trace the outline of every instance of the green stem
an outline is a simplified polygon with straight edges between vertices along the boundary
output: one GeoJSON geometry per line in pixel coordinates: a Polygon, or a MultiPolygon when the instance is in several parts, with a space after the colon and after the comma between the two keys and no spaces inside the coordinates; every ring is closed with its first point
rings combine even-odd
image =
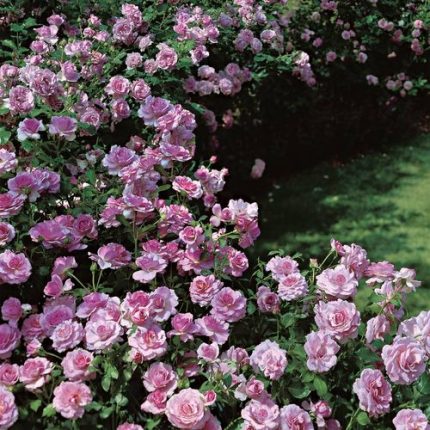
{"type": "Polygon", "coordinates": [[[348,424],[345,430],[351,430],[356,417],[360,411],[360,408],[357,408],[353,415],[352,415],[348,424]]]}

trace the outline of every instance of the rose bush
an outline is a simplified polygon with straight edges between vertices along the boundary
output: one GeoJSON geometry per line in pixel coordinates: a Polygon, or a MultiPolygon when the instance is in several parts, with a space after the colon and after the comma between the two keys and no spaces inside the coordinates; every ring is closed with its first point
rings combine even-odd
{"type": "MultiPolygon", "coordinates": [[[[62,14],[50,15],[27,46],[16,38],[8,61],[0,66],[1,129],[0,258],[1,303],[0,346],[0,428],[108,428],[126,430],[175,428],[184,429],[267,429],[358,428],[426,428],[430,383],[426,368],[429,351],[427,338],[428,312],[410,318],[405,311],[405,297],[421,285],[412,269],[396,269],[389,262],[371,263],[362,247],[334,242],[327,258],[321,263],[275,254],[266,264],[261,261],[251,276],[245,250],[259,237],[258,205],[238,199],[218,200],[229,170],[215,167],[216,156],[203,163],[195,157],[197,125],[203,121],[214,131],[217,120],[204,101],[207,94],[238,95],[262,71],[284,70],[294,63],[295,74],[310,85],[315,77],[306,54],[287,49],[281,29],[288,23],[284,2],[265,1],[260,4],[238,1],[216,9],[166,4],[149,6],[147,10],[125,2],[117,18],[106,20],[93,14],[77,25],[62,14]],[[217,63],[222,53],[228,64],[200,64],[211,58],[217,63]]],[[[18,35],[35,24],[31,19],[10,28],[18,35]]]]}

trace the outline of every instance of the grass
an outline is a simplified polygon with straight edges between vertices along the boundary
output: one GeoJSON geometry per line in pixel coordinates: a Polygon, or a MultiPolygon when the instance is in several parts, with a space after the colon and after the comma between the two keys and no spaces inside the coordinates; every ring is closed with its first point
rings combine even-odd
{"type": "Polygon", "coordinates": [[[417,278],[423,281],[423,287],[411,298],[413,310],[430,309],[430,136],[425,135],[407,143],[389,148],[384,152],[360,157],[344,165],[331,165],[325,164],[296,176],[285,183],[276,183],[266,199],[260,202],[262,233],[255,250],[256,255],[263,255],[271,250],[282,248],[291,253],[299,251],[306,257],[322,257],[329,250],[329,241],[333,237],[345,243],[355,242],[366,248],[372,261],[388,260],[400,267],[414,267],[417,271],[417,278]]]}

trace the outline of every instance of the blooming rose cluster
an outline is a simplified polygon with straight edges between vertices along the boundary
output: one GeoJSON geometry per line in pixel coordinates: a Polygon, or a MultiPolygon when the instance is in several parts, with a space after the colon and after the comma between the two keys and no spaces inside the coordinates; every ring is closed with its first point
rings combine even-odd
{"type": "MultiPolygon", "coordinates": [[[[308,270],[299,271],[300,258],[275,254],[251,276],[246,251],[259,236],[258,205],[241,199],[219,200],[229,170],[215,167],[216,156],[205,162],[195,160],[198,121],[204,120],[215,132],[218,114],[191,101],[186,94],[235,96],[253,76],[247,56],[265,62],[263,52],[275,52],[281,63],[288,63],[291,49],[284,37],[292,17],[282,0],[233,0],[219,13],[204,5],[191,8],[172,1],[142,10],[134,4],[122,3],[120,15],[106,21],[91,13],[77,25],[62,14],[49,15],[46,25],[38,26],[26,52],[0,67],[0,98],[7,139],[0,149],[0,177],[4,189],[0,196],[0,282],[2,290],[0,337],[0,429],[31,423],[37,428],[103,427],[121,430],[163,429],[220,430],[234,424],[245,430],[297,430],[354,428],[358,420],[368,419],[377,430],[393,424],[396,429],[428,428],[425,405],[428,400],[426,367],[429,356],[429,311],[404,320],[406,297],[420,286],[413,269],[396,269],[390,262],[371,262],[363,247],[332,242],[333,265],[312,261],[308,270]],[[227,39],[235,53],[216,69],[205,62],[218,58],[217,46],[224,48],[227,39]],[[366,310],[353,301],[361,285],[369,290],[373,304],[366,310]],[[160,18],[170,36],[152,26],[152,12],[160,18]],[[420,391],[420,398],[409,399],[409,388],[420,391]]],[[[359,29],[340,19],[333,20],[344,44],[352,48],[359,64],[367,62],[366,48],[357,36],[359,29]]],[[[311,86],[317,85],[312,56],[303,50],[292,58],[294,74],[311,86]]],[[[324,51],[325,40],[310,26],[299,33],[301,42],[324,51]]],[[[425,44],[425,24],[416,20],[411,42],[416,55],[425,44]]],[[[342,5],[323,0],[318,7],[320,16],[337,14],[342,5]]],[[[377,31],[394,32],[394,21],[380,21],[377,31]]],[[[222,118],[226,129],[232,125],[235,113],[228,109],[222,118]]],[[[265,164],[257,158],[252,177],[261,177],[265,164]]],[[[412,90],[409,76],[397,76],[406,92],[412,90]]],[[[337,52],[329,51],[323,62],[337,63],[337,52]]]]}

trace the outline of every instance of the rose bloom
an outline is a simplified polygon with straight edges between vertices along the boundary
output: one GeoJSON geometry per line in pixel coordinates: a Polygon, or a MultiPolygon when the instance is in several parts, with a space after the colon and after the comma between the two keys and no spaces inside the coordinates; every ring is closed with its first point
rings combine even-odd
{"type": "Polygon", "coordinates": [[[157,324],[153,324],[147,328],[145,327],[138,327],[136,331],[128,337],[128,343],[140,356],[142,361],[148,361],[161,356],[165,354],[167,350],[166,334],[157,324]]]}
{"type": "Polygon", "coordinates": [[[223,287],[213,298],[211,302],[212,308],[211,313],[220,320],[224,320],[228,322],[235,322],[245,317],[246,313],[246,299],[240,291],[235,291],[228,287],[223,287]]]}
{"type": "Polygon", "coordinates": [[[253,179],[260,179],[263,175],[266,165],[265,161],[261,159],[257,158],[255,161],[250,174],[253,179]]]}
{"type": "Polygon", "coordinates": [[[15,403],[15,398],[13,394],[5,387],[0,385],[0,428],[5,430],[12,427],[18,419],[18,409],[15,403]]]}
{"type": "Polygon", "coordinates": [[[143,382],[144,386],[147,391],[152,392],[158,390],[164,391],[168,396],[172,395],[175,390],[177,386],[177,382],[178,378],[176,374],[170,365],[160,362],[152,363],[148,369],[143,376],[143,382]]]}
{"type": "Polygon", "coordinates": [[[190,313],[179,313],[175,315],[171,320],[172,330],[167,333],[167,337],[170,338],[173,336],[179,336],[182,342],[186,342],[194,338],[193,334],[197,331],[197,327],[193,320],[193,315],[190,313]]]}
{"type": "Polygon", "coordinates": [[[419,409],[401,409],[397,414],[393,420],[395,430],[429,430],[430,427],[426,415],[419,409]]]}
{"type": "Polygon", "coordinates": [[[116,430],[145,430],[140,425],[131,423],[123,423],[118,426],[116,430]]]}
{"type": "Polygon", "coordinates": [[[102,270],[109,269],[118,269],[122,267],[127,265],[131,260],[131,255],[129,251],[127,251],[125,247],[119,244],[115,243],[110,243],[99,248],[96,255],[90,253],[90,259],[97,262],[97,263],[102,270]]]}
{"type": "Polygon", "coordinates": [[[294,404],[290,404],[282,408],[280,414],[280,430],[314,430],[310,415],[304,410],[298,406],[294,404]]]}
{"type": "Polygon", "coordinates": [[[286,276],[290,274],[298,272],[298,263],[289,256],[283,257],[276,256],[271,258],[266,265],[266,270],[271,272],[273,279],[279,282],[286,276]]]}
{"type": "Polygon", "coordinates": [[[86,350],[82,349],[75,349],[75,350],[67,352],[61,363],[63,370],[64,376],[68,379],[72,381],[82,381],[92,379],[96,376],[96,373],[90,371],[90,366],[92,361],[94,357],[92,353],[86,350]]]}
{"type": "Polygon", "coordinates": [[[130,89],[130,83],[128,79],[122,76],[118,75],[112,77],[109,82],[105,89],[106,93],[116,98],[121,98],[127,95],[130,89]]]}
{"type": "Polygon", "coordinates": [[[57,412],[59,412],[64,418],[71,419],[77,419],[83,417],[85,410],[85,406],[92,402],[92,395],[90,390],[84,383],[76,382],[61,382],[54,390],[53,406],[57,412]]]}
{"type": "Polygon", "coordinates": [[[389,319],[385,315],[381,314],[376,316],[377,317],[372,318],[367,321],[366,330],[366,340],[367,344],[371,344],[375,339],[383,340],[385,335],[390,332],[391,324],[389,319]]]}
{"type": "Polygon", "coordinates": [[[306,342],[303,346],[308,357],[307,366],[309,370],[319,373],[326,372],[336,365],[337,361],[336,355],[340,348],[338,344],[330,337],[332,336],[320,331],[318,332],[312,332],[306,336],[306,342]]]}
{"type": "Polygon", "coordinates": [[[2,385],[1,384],[5,386],[12,386],[16,384],[18,382],[19,378],[19,366],[16,364],[6,363],[4,363],[0,365],[0,386],[2,385]]]}
{"type": "Polygon", "coordinates": [[[18,161],[15,153],[10,151],[5,148],[0,148],[0,175],[15,170],[18,164],[18,161]]]}
{"type": "Polygon", "coordinates": [[[78,345],[81,341],[84,335],[83,325],[77,322],[68,320],[70,321],[65,321],[56,326],[51,336],[53,342],[52,346],[56,351],[60,353],[73,348],[78,345]]]}
{"type": "Polygon", "coordinates": [[[242,418],[245,420],[245,424],[256,430],[275,430],[279,428],[279,407],[268,397],[263,396],[262,398],[252,400],[242,409],[241,414],[242,418]]]}
{"type": "Polygon", "coordinates": [[[166,403],[166,417],[173,426],[180,429],[202,429],[208,418],[208,412],[205,403],[205,396],[197,390],[189,388],[181,390],[178,394],[173,395],[166,403]]]}
{"type": "Polygon", "coordinates": [[[387,374],[393,383],[403,385],[409,385],[417,380],[425,371],[427,356],[425,351],[419,342],[415,339],[406,337],[407,338],[399,338],[395,339],[392,345],[385,345],[382,350],[382,359],[383,359],[387,374]]]}
{"type": "Polygon", "coordinates": [[[341,343],[345,343],[348,339],[357,337],[358,331],[358,327],[360,323],[360,314],[356,307],[353,303],[338,299],[338,300],[326,303],[321,301],[314,307],[315,315],[315,322],[320,330],[331,335],[341,343]]]}
{"type": "Polygon", "coordinates": [[[99,319],[95,321],[90,321],[86,324],[85,329],[85,337],[86,347],[90,350],[102,351],[108,348],[114,344],[120,341],[123,332],[122,328],[116,321],[99,319]]]}
{"type": "Polygon", "coordinates": [[[255,371],[259,370],[264,373],[265,376],[272,380],[276,380],[280,379],[284,372],[287,365],[286,350],[281,349],[277,343],[266,339],[265,341],[256,346],[250,357],[250,363],[255,371]]]}
{"type": "Polygon", "coordinates": [[[45,126],[44,126],[42,121],[35,118],[27,118],[19,123],[17,131],[17,139],[22,142],[28,139],[32,139],[37,140],[41,138],[39,132],[45,130],[45,126]]]}
{"type": "Polygon", "coordinates": [[[0,359],[4,359],[8,358],[12,355],[12,351],[19,345],[21,334],[17,327],[7,324],[0,324],[0,359]]]}
{"type": "Polygon", "coordinates": [[[20,374],[19,379],[24,385],[26,389],[30,391],[34,391],[41,387],[49,380],[49,376],[53,369],[53,364],[45,358],[39,357],[27,359],[24,363],[20,368],[19,372],[20,374]]]}
{"type": "Polygon", "coordinates": [[[66,116],[53,116],[49,125],[49,133],[52,135],[58,135],[59,137],[63,137],[68,141],[73,141],[76,137],[77,124],[77,120],[73,118],[66,116]]]}
{"type": "Polygon", "coordinates": [[[344,265],[339,265],[332,269],[330,268],[323,271],[316,279],[316,284],[320,291],[322,291],[328,295],[336,298],[345,299],[356,295],[358,283],[353,273],[349,271],[344,265]]]}
{"type": "Polygon", "coordinates": [[[110,150],[109,154],[105,155],[102,161],[103,166],[107,167],[109,174],[114,175],[118,175],[123,168],[128,166],[136,160],[137,158],[135,151],[128,148],[115,145],[113,145],[110,150]]]}
{"type": "Polygon", "coordinates": [[[423,345],[429,355],[430,353],[430,311],[421,311],[417,316],[404,321],[400,323],[397,334],[400,336],[404,336],[416,339],[423,345]]]}
{"type": "Polygon", "coordinates": [[[141,405],[141,410],[148,413],[156,415],[164,414],[166,408],[167,396],[166,392],[162,390],[157,390],[152,392],[148,395],[146,399],[141,405]]]}
{"type": "Polygon", "coordinates": [[[278,286],[278,294],[279,298],[283,300],[288,301],[296,300],[307,295],[308,291],[308,286],[304,276],[297,272],[289,274],[282,278],[278,286]]]}
{"type": "Polygon", "coordinates": [[[7,218],[11,216],[16,215],[20,212],[26,200],[26,196],[12,192],[7,192],[0,195],[0,218],[7,218]]]}
{"type": "Polygon", "coordinates": [[[156,47],[160,50],[157,54],[155,59],[157,68],[164,70],[170,70],[174,68],[177,62],[178,57],[174,49],[170,47],[165,43],[161,43],[156,47]]]}
{"type": "Polygon", "coordinates": [[[139,102],[143,102],[151,93],[151,90],[148,84],[142,79],[137,79],[139,80],[134,81],[131,86],[131,95],[135,100],[139,102]]]}
{"type": "Polygon", "coordinates": [[[260,286],[257,291],[257,304],[260,312],[265,313],[279,313],[280,309],[280,303],[279,296],[275,293],[271,291],[268,287],[264,286],[260,286]]]}
{"type": "Polygon", "coordinates": [[[191,301],[202,306],[208,305],[214,297],[221,289],[223,285],[222,281],[217,280],[214,275],[209,275],[205,276],[198,276],[194,278],[190,284],[189,290],[191,301]]]}
{"type": "Polygon", "coordinates": [[[4,246],[8,243],[12,241],[15,237],[16,234],[15,229],[12,225],[6,222],[0,222],[0,246],[4,246]]]}
{"type": "Polygon", "coordinates": [[[23,86],[19,85],[18,86],[12,87],[9,92],[9,97],[6,101],[6,106],[9,107],[12,114],[24,114],[30,112],[34,108],[35,104],[34,100],[34,96],[31,90],[23,86]]]}
{"type": "Polygon", "coordinates": [[[392,400],[391,387],[389,383],[385,379],[381,371],[377,369],[364,369],[361,373],[360,377],[356,379],[353,385],[353,392],[358,396],[360,404],[360,408],[365,411],[371,416],[377,416],[382,415],[390,411],[390,404],[392,400]]]}

